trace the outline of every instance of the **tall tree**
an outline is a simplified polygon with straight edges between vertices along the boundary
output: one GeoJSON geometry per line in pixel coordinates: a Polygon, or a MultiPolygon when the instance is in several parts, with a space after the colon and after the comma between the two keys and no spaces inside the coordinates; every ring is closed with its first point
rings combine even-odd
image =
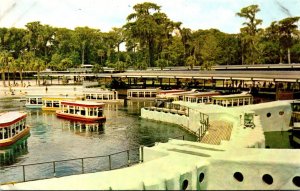
{"type": "Polygon", "coordinates": [[[298,26],[297,23],[299,21],[300,17],[288,17],[278,22],[279,27],[280,39],[280,43],[281,47],[285,50],[287,50],[288,63],[290,64],[291,62],[290,49],[293,45],[293,33],[294,35],[297,31],[298,26]]]}
{"type": "Polygon", "coordinates": [[[243,56],[245,57],[245,61],[243,61],[247,64],[254,64],[258,62],[259,56],[258,44],[259,40],[258,32],[261,30],[257,27],[262,24],[262,20],[256,18],[256,14],[260,11],[258,5],[251,5],[241,9],[241,11],[236,14],[240,17],[244,18],[249,21],[242,24],[246,26],[242,28],[241,29],[242,38],[243,46],[243,56]]]}
{"type": "Polygon", "coordinates": [[[129,33],[131,38],[136,38],[139,42],[140,47],[146,47],[148,50],[149,65],[154,67],[154,46],[155,48],[154,41],[155,37],[157,33],[158,28],[154,18],[153,13],[160,11],[160,6],[157,5],[153,3],[147,2],[140,4],[136,4],[133,8],[135,12],[135,13],[130,14],[127,18],[128,23],[124,26],[127,31],[131,31],[129,33]]]}

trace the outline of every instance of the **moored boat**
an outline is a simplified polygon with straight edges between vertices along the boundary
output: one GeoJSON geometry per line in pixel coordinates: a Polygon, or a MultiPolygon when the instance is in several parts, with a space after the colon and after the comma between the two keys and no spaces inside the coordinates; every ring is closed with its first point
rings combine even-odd
{"type": "Polygon", "coordinates": [[[61,110],[56,111],[56,115],[59,117],[77,121],[82,121],[89,122],[105,120],[106,118],[103,114],[103,108],[105,104],[103,103],[99,103],[84,101],[62,101],[61,104],[61,110]]]}
{"type": "Polygon", "coordinates": [[[122,100],[118,99],[118,92],[113,90],[86,90],[83,92],[83,96],[86,101],[101,102],[119,102],[122,100]]]}
{"type": "Polygon", "coordinates": [[[61,102],[64,101],[72,101],[79,100],[83,99],[82,96],[78,96],[78,97],[71,96],[71,97],[67,95],[61,95],[59,96],[46,96],[42,98],[42,101],[43,105],[42,106],[42,110],[47,111],[55,111],[61,108],[61,102]]]}
{"type": "Polygon", "coordinates": [[[25,107],[30,108],[42,108],[43,105],[42,100],[42,95],[28,95],[27,94],[26,99],[25,107]]]}
{"type": "Polygon", "coordinates": [[[30,134],[30,129],[26,124],[26,120],[27,114],[22,112],[18,112],[14,111],[15,112],[9,112],[1,114],[0,115],[0,147],[3,147],[11,145],[16,142],[23,137],[29,134],[30,134]]]}

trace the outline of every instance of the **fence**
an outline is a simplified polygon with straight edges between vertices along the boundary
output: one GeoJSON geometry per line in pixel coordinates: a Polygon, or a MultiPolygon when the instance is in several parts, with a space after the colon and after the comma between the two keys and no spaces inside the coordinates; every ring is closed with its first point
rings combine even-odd
{"type": "Polygon", "coordinates": [[[198,130],[198,141],[200,142],[204,136],[206,132],[209,127],[209,116],[206,114],[200,112],[200,126],[198,130]]]}
{"type": "MultiPolygon", "coordinates": [[[[6,166],[7,167],[2,166],[0,170],[1,173],[0,184],[5,184],[9,182],[24,182],[36,180],[46,179],[55,177],[59,177],[77,174],[81,174],[95,172],[117,169],[130,166],[144,161],[144,152],[143,150],[144,146],[139,147],[126,150],[107,155],[88,157],[77,158],[62,160],[51,161],[38,163],[20,165],[6,166]],[[8,179],[12,177],[14,180],[8,179]],[[14,169],[15,173],[11,171],[14,169]],[[2,172],[3,170],[6,174],[2,172]]],[[[181,138],[184,140],[184,136],[179,136],[173,138],[175,139],[181,138]]],[[[144,145],[146,146],[152,146],[155,144],[144,145]]]]}
{"type": "Polygon", "coordinates": [[[189,116],[189,108],[184,108],[184,110],[179,108],[174,108],[168,107],[170,108],[153,107],[144,107],[145,110],[154,111],[169,113],[181,115],[189,116]]]}

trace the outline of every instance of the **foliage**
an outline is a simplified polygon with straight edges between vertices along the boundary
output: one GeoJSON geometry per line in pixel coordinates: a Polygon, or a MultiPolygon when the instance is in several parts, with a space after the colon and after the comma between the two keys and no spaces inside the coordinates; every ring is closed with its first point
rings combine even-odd
{"type": "Polygon", "coordinates": [[[101,30],[87,27],[78,27],[74,29],[58,28],[35,21],[26,24],[26,28],[0,28],[0,70],[4,86],[7,72],[18,73],[22,80],[22,73],[27,70],[34,70],[39,73],[46,68],[54,70],[65,70],[79,67],[83,64],[93,64],[93,72],[103,72],[103,68],[107,66],[122,71],[131,68],[138,70],[144,70],[148,67],[158,67],[163,68],[169,66],[188,66],[192,69],[198,65],[203,69],[209,69],[215,65],[246,64],[300,62],[300,34],[297,24],[300,17],[290,17],[277,21],[272,22],[268,28],[261,29],[262,20],[255,17],[260,10],[259,5],[251,5],[243,8],[236,14],[245,20],[239,34],[228,34],[215,29],[199,29],[194,31],[189,28],[181,27],[181,23],[172,21],[161,9],[159,5],[149,2],[145,2],[134,5],[132,13],[127,16],[127,21],[122,28],[113,28],[108,32],[101,32],[101,30]],[[126,51],[120,49],[125,43],[126,51]]]}

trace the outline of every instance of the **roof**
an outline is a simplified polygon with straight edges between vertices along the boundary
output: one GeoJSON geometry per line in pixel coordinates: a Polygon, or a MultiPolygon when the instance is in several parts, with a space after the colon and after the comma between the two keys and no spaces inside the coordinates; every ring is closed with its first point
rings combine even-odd
{"type": "Polygon", "coordinates": [[[86,101],[62,101],[61,104],[75,106],[79,106],[83,107],[94,108],[102,107],[106,104],[102,103],[99,103],[86,101]]]}
{"type": "Polygon", "coordinates": [[[6,126],[16,123],[18,121],[19,121],[27,116],[27,114],[22,112],[14,111],[12,112],[8,112],[0,114],[0,127],[2,126],[6,126]]]}
{"type": "Polygon", "coordinates": [[[212,99],[226,99],[237,98],[252,97],[252,95],[250,94],[232,94],[230,95],[220,95],[212,96],[212,99]]]}
{"type": "Polygon", "coordinates": [[[220,92],[196,92],[198,93],[194,93],[185,95],[185,97],[196,97],[211,96],[215,96],[220,95],[220,92]]]}

